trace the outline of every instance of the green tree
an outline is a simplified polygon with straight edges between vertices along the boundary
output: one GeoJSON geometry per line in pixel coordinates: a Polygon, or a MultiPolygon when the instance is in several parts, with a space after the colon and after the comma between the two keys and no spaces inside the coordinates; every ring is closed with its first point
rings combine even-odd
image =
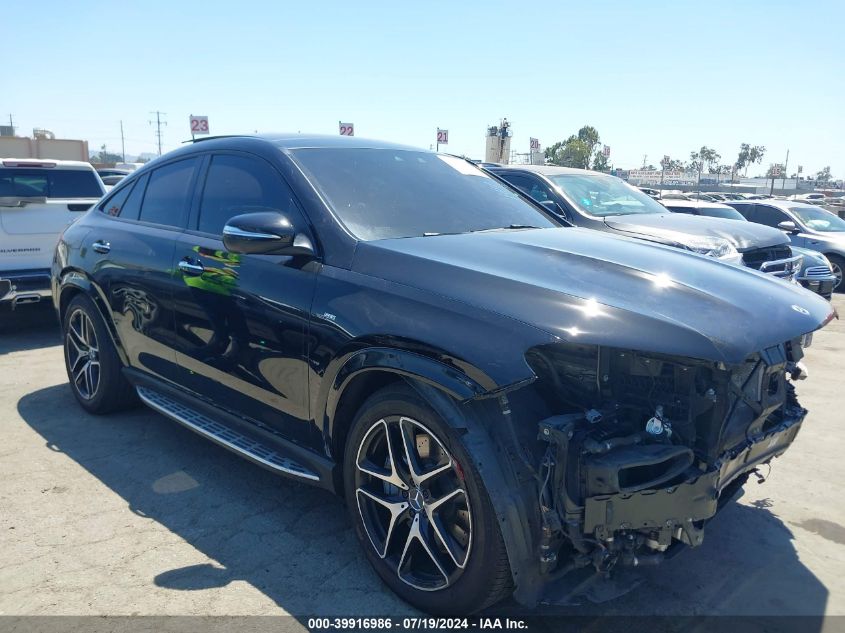
{"type": "Polygon", "coordinates": [[[816,176],[816,180],[819,182],[828,182],[832,180],[830,166],[826,166],[823,170],[819,171],[816,176]]]}
{"type": "Polygon", "coordinates": [[[582,142],[587,153],[585,163],[584,162],[585,168],[589,168],[590,163],[594,156],[594,155],[598,153],[598,149],[600,138],[598,131],[593,127],[585,124],[577,133],[578,140],[582,142]]]}
{"type": "Polygon", "coordinates": [[[122,161],[122,156],[120,155],[108,152],[106,144],[103,144],[100,149],[99,153],[91,155],[91,160],[101,164],[116,163],[122,161]]]}
{"type": "Polygon", "coordinates": [[[595,171],[599,171],[603,172],[609,170],[608,158],[601,152],[595,154],[592,165],[592,169],[595,171]]]}
{"type": "Polygon", "coordinates": [[[565,140],[554,144],[545,149],[545,157],[548,163],[561,166],[589,169],[594,162],[594,158],[598,153],[600,138],[596,129],[591,126],[585,125],[580,129],[576,135],[572,135],[565,140]]]}
{"type": "Polygon", "coordinates": [[[677,171],[681,172],[685,171],[686,167],[685,163],[683,161],[675,159],[676,160],[671,160],[667,166],[667,170],[672,171],[677,171]]]}
{"type": "Polygon", "coordinates": [[[702,146],[697,152],[691,152],[690,157],[690,162],[688,166],[689,171],[697,172],[697,181],[700,185],[701,173],[706,166],[709,170],[713,163],[718,161],[721,157],[715,150],[706,146],[702,146]]]}

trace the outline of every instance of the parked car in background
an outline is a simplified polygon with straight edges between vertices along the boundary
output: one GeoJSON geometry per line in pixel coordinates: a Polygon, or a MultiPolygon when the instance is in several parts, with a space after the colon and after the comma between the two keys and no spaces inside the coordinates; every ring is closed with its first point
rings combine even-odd
{"type": "Polygon", "coordinates": [[[114,186],[121,180],[131,172],[130,170],[113,168],[103,168],[97,170],[98,175],[100,176],[104,184],[108,186],[114,186]]]}
{"type": "Polygon", "coordinates": [[[139,169],[145,165],[145,163],[137,162],[124,162],[122,163],[117,163],[114,169],[125,170],[129,172],[135,171],[139,169]]]}
{"type": "Polygon", "coordinates": [[[719,198],[711,194],[702,192],[688,192],[684,194],[688,199],[693,200],[699,200],[709,202],[717,202],[721,200],[719,198]]]}
{"type": "Polygon", "coordinates": [[[24,304],[35,303],[50,295],[50,266],[55,245],[62,230],[98,201],[105,192],[102,181],[89,163],[73,161],[4,158],[0,160],[0,307],[11,308],[24,304]]]}
{"type": "Polygon", "coordinates": [[[661,194],[660,190],[655,189],[646,187],[638,187],[638,189],[650,197],[654,199],[659,199],[661,194]]]}
{"type": "Polygon", "coordinates": [[[660,199],[673,200],[688,200],[692,199],[686,194],[681,192],[668,191],[664,191],[666,192],[661,192],[660,199]]]}
{"type": "Polygon", "coordinates": [[[817,251],[825,255],[830,262],[836,279],[834,291],[840,292],[845,290],[842,283],[843,270],[845,270],[845,220],[833,213],[814,205],[795,201],[767,199],[769,200],[749,200],[729,203],[750,221],[783,230],[787,233],[793,245],[817,251]]]}
{"type": "Polygon", "coordinates": [[[699,216],[712,217],[745,221],[745,217],[732,207],[722,203],[717,203],[698,200],[674,200],[671,199],[663,201],[663,206],[673,212],[699,216]]]}
{"type": "MultiPolygon", "coordinates": [[[[574,225],[673,246],[706,255],[731,264],[743,265],[790,280],[794,279],[800,265],[800,258],[793,255],[789,247],[789,240],[781,231],[714,217],[692,217],[670,212],[667,208],[619,178],[598,172],[560,167],[520,165],[493,167],[489,170],[574,225]]],[[[665,204],[678,199],[663,199],[665,204]]]]}
{"type": "Polygon", "coordinates": [[[805,418],[792,382],[805,375],[800,362],[810,334],[834,318],[830,304],[792,285],[681,250],[566,226],[526,197],[461,158],[353,137],[292,136],[212,138],[175,150],[130,176],[61,237],[53,265],[54,303],[60,316],[69,386],[81,407],[97,415],[140,401],[198,433],[277,473],[344,495],[353,532],[377,574],[395,593],[423,611],[464,616],[512,595],[525,605],[556,599],[554,581],[566,575],[599,577],[616,567],[657,564],[682,547],[702,545],[705,525],[738,491],[756,468],[788,450],[805,418]]]}
{"type": "Polygon", "coordinates": [[[830,301],[838,282],[837,277],[833,269],[833,265],[827,257],[818,251],[791,245],[791,249],[793,253],[802,257],[802,264],[796,281],[806,288],[820,295],[830,301]]]}
{"type": "MultiPolygon", "coordinates": [[[[794,256],[801,256],[801,265],[795,280],[803,286],[830,300],[833,289],[836,284],[836,277],[829,261],[822,254],[815,251],[800,248],[791,243],[790,248],[794,256]]],[[[737,220],[744,222],[748,221],[742,214],[733,207],[726,204],[697,201],[689,201],[671,200],[664,202],[664,206],[672,212],[737,220]]]]}

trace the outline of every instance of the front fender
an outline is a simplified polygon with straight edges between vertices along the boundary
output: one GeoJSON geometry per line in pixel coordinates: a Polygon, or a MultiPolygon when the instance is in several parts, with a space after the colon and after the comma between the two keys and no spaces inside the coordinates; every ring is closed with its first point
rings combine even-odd
{"type": "Polygon", "coordinates": [[[440,389],[456,400],[461,401],[483,395],[486,391],[478,382],[451,366],[423,355],[405,350],[386,347],[368,347],[351,353],[338,360],[336,371],[327,373],[324,377],[318,396],[318,411],[324,411],[323,430],[330,438],[333,433],[333,427],[338,405],[345,389],[353,380],[364,372],[375,371],[387,372],[413,379],[440,389]]]}

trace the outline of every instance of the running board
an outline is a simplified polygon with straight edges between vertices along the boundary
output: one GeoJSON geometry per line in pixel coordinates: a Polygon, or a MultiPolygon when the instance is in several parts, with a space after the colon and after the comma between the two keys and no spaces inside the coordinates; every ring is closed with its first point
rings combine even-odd
{"type": "Polygon", "coordinates": [[[137,392],[139,397],[147,406],[221,445],[274,471],[312,481],[319,481],[320,477],[315,473],[257,441],[228,427],[160,392],[144,386],[137,386],[137,392]]]}

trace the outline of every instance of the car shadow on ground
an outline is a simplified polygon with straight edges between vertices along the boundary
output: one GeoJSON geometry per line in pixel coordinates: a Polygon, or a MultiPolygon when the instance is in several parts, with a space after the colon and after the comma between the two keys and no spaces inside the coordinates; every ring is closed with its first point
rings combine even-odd
{"type": "Polygon", "coordinates": [[[0,355],[13,352],[24,351],[57,345],[61,343],[61,338],[58,321],[54,310],[49,301],[43,301],[34,305],[22,306],[14,310],[10,310],[5,306],[0,313],[0,355]]]}
{"type": "MultiPolygon", "coordinates": [[[[224,586],[236,580],[247,582],[293,615],[409,615],[415,612],[390,593],[370,569],[354,537],[342,501],[326,492],[274,475],[234,455],[157,414],[142,408],[121,414],[101,417],[88,415],[77,406],[66,384],[31,392],[17,403],[20,416],[45,439],[47,449],[64,453],[126,501],[133,512],[158,522],[216,562],[168,569],[166,561],[150,582],[173,591],[192,591],[224,586]]],[[[789,528],[763,504],[753,507],[732,503],[709,525],[703,547],[685,552],[657,568],[642,570],[646,581],[626,596],[600,605],[587,603],[578,607],[542,607],[530,612],[510,601],[491,609],[493,615],[583,617],[588,621],[600,616],[757,615],[823,615],[828,589],[799,561],[789,528]]],[[[654,630],[646,617],[626,622],[625,630],[654,630]]],[[[802,630],[818,630],[809,619],[802,630]]]]}

